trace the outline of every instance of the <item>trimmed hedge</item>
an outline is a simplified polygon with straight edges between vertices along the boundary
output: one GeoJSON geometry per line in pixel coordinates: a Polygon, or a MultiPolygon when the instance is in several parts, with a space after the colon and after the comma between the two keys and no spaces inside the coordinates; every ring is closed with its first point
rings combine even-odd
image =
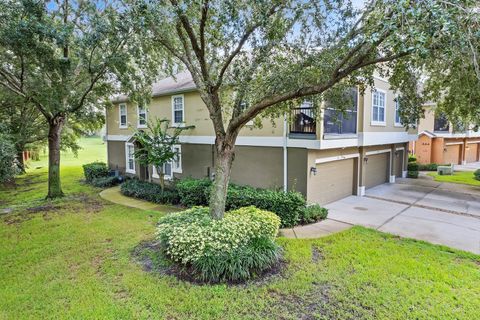
{"type": "Polygon", "coordinates": [[[415,155],[409,155],[408,157],[408,161],[409,163],[412,162],[416,162],[417,160],[415,155]]]}
{"type": "Polygon", "coordinates": [[[303,208],[301,215],[300,214],[301,219],[300,223],[303,224],[309,224],[317,222],[323,220],[327,217],[328,213],[328,209],[324,208],[317,204],[313,204],[303,208]]]}
{"type": "Polygon", "coordinates": [[[418,178],[419,172],[419,165],[415,162],[409,162],[407,166],[407,177],[410,178],[418,178]]]}
{"type": "Polygon", "coordinates": [[[174,264],[178,264],[184,272],[198,281],[214,283],[228,281],[238,282],[249,279],[263,272],[276,265],[280,258],[280,250],[274,241],[279,229],[280,219],[273,213],[250,206],[226,213],[224,218],[220,220],[215,220],[210,217],[208,208],[196,207],[182,212],[170,214],[161,218],[158,224],[157,233],[159,242],[164,253],[174,264]]]}
{"type": "Polygon", "coordinates": [[[473,173],[476,180],[480,180],[480,169],[476,169],[478,170],[474,171],[474,173],[473,173]]]}
{"type": "Polygon", "coordinates": [[[156,203],[163,204],[170,204],[177,205],[180,201],[179,195],[176,189],[166,186],[163,192],[160,185],[136,179],[129,179],[124,182],[121,186],[121,193],[127,196],[133,197],[145,200],[156,203]]]}
{"type": "Polygon", "coordinates": [[[96,178],[91,181],[90,180],[90,184],[96,187],[103,188],[112,187],[119,184],[121,181],[118,177],[114,176],[110,176],[108,177],[100,177],[96,178]]]}
{"type": "Polygon", "coordinates": [[[176,183],[176,187],[178,191],[180,198],[180,203],[186,207],[199,206],[208,206],[208,200],[209,195],[204,191],[209,189],[212,183],[209,179],[199,179],[188,178],[180,180],[176,183]]]}
{"type": "Polygon", "coordinates": [[[84,175],[87,183],[90,183],[95,179],[109,176],[109,170],[107,164],[103,162],[94,162],[87,164],[83,165],[84,175]]]}
{"type": "MultiPolygon", "coordinates": [[[[300,223],[305,224],[309,221],[315,222],[321,220],[327,214],[327,210],[316,209],[306,210],[306,201],[300,193],[291,191],[287,192],[249,187],[230,184],[227,192],[226,207],[227,211],[249,206],[254,206],[260,209],[273,212],[281,218],[281,227],[292,227],[300,223]],[[312,211],[318,210],[318,214],[312,211]]],[[[180,204],[187,207],[200,206],[208,206],[212,183],[210,179],[199,179],[187,178],[179,181],[174,185],[164,191],[168,193],[167,197],[161,195],[161,189],[159,185],[151,183],[135,180],[131,180],[126,183],[122,184],[121,190],[124,195],[131,196],[142,199],[159,203],[167,203],[180,204]],[[175,193],[174,198],[174,203],[170,196],[171,193],[175,193]]]]}

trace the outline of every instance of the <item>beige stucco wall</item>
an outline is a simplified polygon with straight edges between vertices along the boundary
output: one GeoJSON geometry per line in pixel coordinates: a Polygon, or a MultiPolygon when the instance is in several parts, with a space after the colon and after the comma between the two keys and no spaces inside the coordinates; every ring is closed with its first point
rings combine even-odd
{"type": "Polygon", "coordinates": [[[431,106],[426,106],[424,109],[424,117],[426,118],[422,118],[419,120],[418,127],[418,132],[421,132],[426,130],[432,132],[434,132],[434,123],[435,115],[434,108],[431,106]]]}
{"type": "Polygon", "coordinates": [[[107,144],[108,158],[108,162],[109,168],[114,170],[118,170],[122,173],[126,172],[125,171],[126,166],[125,147],[125,142],[119,141],[108,141],[107,144]]]}
{"type": "MultiPolygon", "coordinates": [[[[185,124],[189,126],[192,125],[196,128],[184,132],[184,135],[201,136],[214,136],[213,125],[209,116],[208,111],[198,92],[186,92],[181,94],[184,96],[185,120],[185,124]]],[[[111,107],[107,110],[107,134],[112,135],[131,135],[137,127],[137,106],[133,103],[127,103],[127,120],[129,128],[123,129],[119,127],[119,105],[117,104],[111,107]]],[[[250,125],[245,126],[240,132],[240,136],[282,136],[283,132],[283,119],[274,119],[273,124],[270,119],[262,119],[262,128],[255,128],[250,125]]],[[[176,95],[167,95],[153,98],[148,106],[147,117],[149,121],[155,118],[172,120],[172,97],[176,95]]],[[[225,119],[228,120],[228,115],[225,119]]]]}
{"type": "Polygon", "coordinates": [[[375,78],[374,83],[375,88],[373,89],[378,89],[384,91],[386,95],[385,114],[385,126],[381,125],[371,125],[372,114],[373,94],[372,95],[373,88],[367,88],[364,93],[363,97],[359,98],[363,101],[363,125],[361,131],[370,132],[404,132],[405,128],[402,126],[395,126],[395,93],[391,90],[388,82],[375,78]]]}

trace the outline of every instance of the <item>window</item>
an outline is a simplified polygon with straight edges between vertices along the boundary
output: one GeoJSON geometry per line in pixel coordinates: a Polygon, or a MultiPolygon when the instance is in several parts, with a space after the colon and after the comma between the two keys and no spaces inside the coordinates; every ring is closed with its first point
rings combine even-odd
{"type": "Polygon", "coordinates": [[[178,173],[182,173],[181,148],[181,146],[179,145],[175,145],[173,148],[174,151],[176,155],[175,156],[172,163],[173,171],[178,173]]]}
{"type": "Polygon", "coordinates": [[[448,120],[445,115],[446,114],[441,113],[439,115],[435,114],[434,125],[434,131],[443,132],[449,132],[449,124],[448,120]]]}
{"type": "Polygon", "coordinates": [[[119,112],[120,128],[127,128],[127,108],[126,104],[120,104],[119,107],[119,112]]]}
{"type": "Polygon", "coordinates": [[[374,125],[385,125],[385,116],[386,96],[385,92],[382,92],[378,90],[373,91],[372,100],[372,119],[371,124],[374,125]]]}
{"type": "MultiPolygon", "coordinates": [[[[244,101],[240,102],[240,107],[242,112],[243,112],[248,108],[248,104],[244,101]]],[[[254,125],[254,121],[253,120],[249,120],[246,124],[248,126],[252,126],[254,125]]]]}
{"type": "Polygon", "coordinates": [[[400,114],[400,104],[398,96],[395,100],[395,126],[402,126],[400,114]]]}
{"type": "Polygon", "coordinates": [[[137,125],[138,128],[146,128],[147,126],[147,110],[145,106],[138,106],[137,109],[138,124],[137,125]]]}
{"type": "Polygon", "coordinates": [[[172,119],[173,125],[179,125],[184,123],[184,96],[182,95],[178,95],[176,96],[172,96],[172,119]]]}
{"type": "Polygon", "coordinates": [[[135,168],[134,149],[134,145],[131,143],[126,143],[126,172],[129,173],[135,173],[135,168]]]}
{"type": "MultiPolygon", "coordinates": [[[[173,177],[173,173],[182,173],[181,151],[181,147],[180,145],[176,145],[172,148],[176,154],[176,155],[172,161],[164,164],[163,166],[164,178],[168,180],[172,179],[173,177]]],[[[155,166],[153,166],[152,175],[152,177],[157,178],[159,178],[159,175],[157,171],[155,166]]]]}
{"type": "Polygon", "coordinates": [[[326,103],[323,120],[324,124],[324,130],[325,134],[357,134],[357,89],[352,87],[351,94],[351,101],[353,101],[353,105],[347,108],[346,109],[345,113],[339,112],[338,109],[341,109],[326,103]]]}

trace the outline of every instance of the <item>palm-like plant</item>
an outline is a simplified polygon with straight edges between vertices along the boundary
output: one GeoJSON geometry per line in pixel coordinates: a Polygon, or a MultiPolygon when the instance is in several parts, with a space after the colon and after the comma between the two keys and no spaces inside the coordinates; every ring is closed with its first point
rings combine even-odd
{"type": "Polygon", "coordinates": [[[139,130],[134,133],[134,138],[136,142],[136,146],[134,156],[141,164],[154,166],[159,176],[162,193],[165,186],[164,176],[165,178],[164,165],[178,157],[178,152],[175,151],[174,146],[179,143],[179,135],[184,131],[192,128],[195,126],[182,126],[174,127],[170,126],[170,121],[166,119],[157,119],[157,118],[147,124],[147,130],[139,130]]]}

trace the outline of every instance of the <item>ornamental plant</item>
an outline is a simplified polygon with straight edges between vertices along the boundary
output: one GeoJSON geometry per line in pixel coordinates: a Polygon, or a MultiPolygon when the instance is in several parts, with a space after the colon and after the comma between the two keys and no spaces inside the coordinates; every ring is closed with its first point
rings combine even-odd
{"type": "Polygon", "coordinates": [[[279,248],[274,241],[280,225],[280,218],[272,213],[251,206],[227,212],[224,219],[220,220],[212,219],[207,208],[203,207],[197,207],[181,212],[171,214],[160,219],[157,230],[157,235],[165,255],[174,263],[184,268],[199,281],[210,282],[233,281],[242,281],[251,278],[275,265],[280,258],[279,248]]]}

